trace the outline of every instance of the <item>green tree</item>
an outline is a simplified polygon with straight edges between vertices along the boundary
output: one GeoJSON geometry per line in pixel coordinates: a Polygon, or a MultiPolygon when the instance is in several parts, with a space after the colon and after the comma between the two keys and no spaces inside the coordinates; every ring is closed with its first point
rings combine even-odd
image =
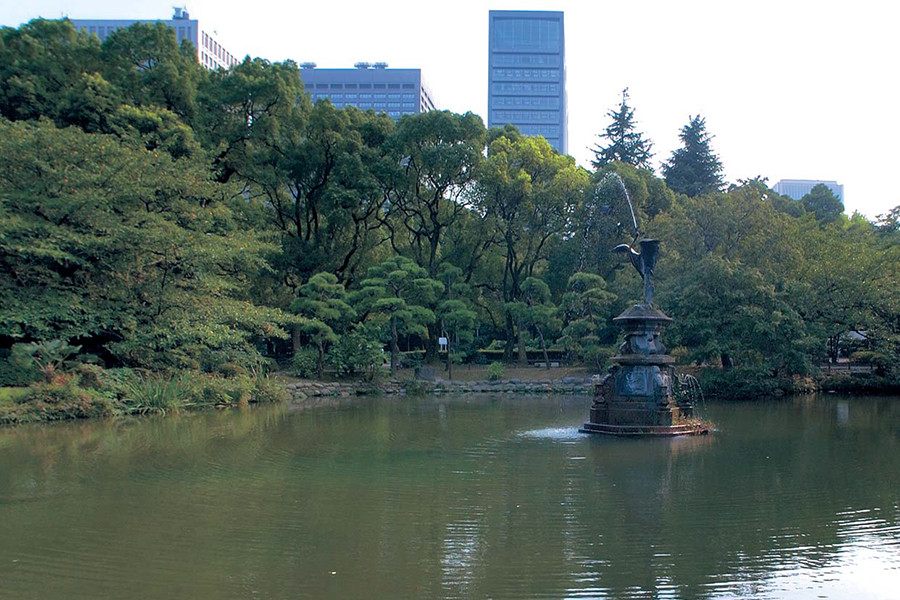
{"type": "Polygon", "coordinates": [[[307,283],[300,287],[300,297],[295,300],[291,307],[292,311],[303,318],[295,330],[295,334],[303,333],[316,347],[317,353],[316,371],[319,378],[323,376],[325,357],[328,346],[338,341],[338,336],[336,331],[346,327],[355,315],[353,308],[345,301],[346,295],[345,288],[332,273],[316,273],[307,283]]]}
{"type": "MultiPolygon", "coordinates": [[[[81,113],[77,106],[81,104],[85,113],[93,113],[95,118],[101,118],[102,112],[110,110],[105,97],[108,91],[95,89],[98,83],[93,76],[100,70],[100,44],[96,37],[77,31],[70,21],[36,19],[16,29],[5,27],[0,30],[0,115],[11,120],[32,120],[46,117],[61,125],[72,124],[79,120],[69,121],[70,113],[81,113]],[[73,98],[79,85],[83,96],[79,102],[73,98]],[[97,96],[95,100],[90,99],[91,94],[97,96]]],[[[121,102],[117,98],[112,104],[117,105],[121,102]]]]}
{"type": "Polygon", "coordinates": [[[692,197],[718,191],[723,187],[722,164],[718,157],[711,149],[712,136],[707,132],[705,119],[698,115],[690,118],[689,123],[682,128],[679,137],[684,147],[675,150],[668,162],[663,165],[663,174],[668,187],[678,193],[682,193],[692,197]]]}
{"type": "Polygon", "coordinates": [[[196,113],[197,87],[206,72],[197,61],[196,50],[188,41],[179,46],[173,29],[160,21],[154,24],[138,23],[112,32],[102,43],[103,76],[119,90],[125,104],[142,107],[155,106],[168,110],[190,123],[196,113]]]}
{"type": "Polygon", "coordinates": [[[805,210],[814,214],[816,219],[823,223],[832,223],[839,219],[842,214],[844,209],[842,201],[836,197],[829,187],[821,183],[814,186],[809,193],[802,197],[800,202],[805,210]]]}
{"type": "Polygon", "coordinates": [[[435,321],[435,314],[428,306],[433,305],[442,287],[440,282],[428,277],[427,271],[408,258],[395,256],[369,269],[366,278],[360,283],[361,287],[352,297],[352,301],[362,318],[381,315],[387,319],[387,334],[391,348],[391,376],[395,375],[399,362],[399,334],[426,336],[426,327],[435,321]]]}
{"type": "Polygon", "coordinates": [[[618,109],[611,110],[606,114],[612,121],[599,137],[606,140],[606,145],[596,145],[593,150],[595,157],[591,164],[598,169],[614,161],[618,161],[652,171],[650,161],[652,157],[652,142],[644,137],[642,133],[636,130],[636,123],[634,117],[634,109],[628,105],[628,87],[622,91],[622,99],[618,109]]]}
{"type": "Polygon", "coordinates": [[[537,335],[538,341],[544,357],[545,368],[551,368],[547,349],[547,336],[559,328],[559,321],[557,315],[557,309],[551,301],[549,288],[545,282],[535,277],[529,277],[522,283],[520,300],[508,304],[507,309],[521,328],[531,328],[537,335]]]}
{"type": "Polygon", "coordinates": [[[240,216],[244,203],[231,186],[214,186],[205,163],[174,159],[163,152],[152,152],[109,135],[87,134],[75,128],[58,129],[46,123],[37,124],[0,122],[0,161],[6,166],[0,174],[0,270],[7,275],[0,279],[0,344],[64,339],[111,363],[154,368],[190,367],[214,370],[226,362],[253,362],[259,358],[254,343],[267,338],[286,336],[281,328],[290,318],[251,303],[244,294],[251,276],[267,266],[262,255],[271,249],[256,232],[242,228],[240,216]]]}
{"type": "Polygon", "coordinates": [[[438,302],[436,315],[440,325],[441,331],[447,340],[447,359],[446,366],[448,373],[448,378],[452,379],[453,352],[456,344],[463,342],[471,342],[473,338],[473,332],[476,325],[477,313],[472,309],[471,298],[472,292],[470,286],[463,281],[463,270],[449,263],[442,263],[438,270],[438,280],[443,286],[442,299],[438,302]]]}
{"type": "Polygon", "coordinates": [[[567,350],[580,360],[590,361],[590,357],[608,334],[611,323],[610,307],[616,299],[616,295],[606,289],[606,281],[598,275],[579,271],[569,278],[566,291],[560,303],[560,312],[565,324],[562,334],[561,342],[567,350]]]}
{"type": "MultiPolygon", "coordinates": [[[[539,275],[539,269],[545,264],[554,241],[569,229],[571,215],[578,201],[584,194],[590,177],[585,171],[576,167],[573,158],[556,153],[545,139],[510,135],[508,131],[497,130],[490,144],[488,156],[479,170],[478,208],[495,230],[493,237],[503,260],[502,278],[492,286],[506,307],[521,300],[523,283],[527,278],[539,275]]],[[[513,314],[507,310],[505,317],[507,359],[511,356],[515,337],[519,337],[519,362],[526,362],[522,324],[517,324],[513,314]]]]}

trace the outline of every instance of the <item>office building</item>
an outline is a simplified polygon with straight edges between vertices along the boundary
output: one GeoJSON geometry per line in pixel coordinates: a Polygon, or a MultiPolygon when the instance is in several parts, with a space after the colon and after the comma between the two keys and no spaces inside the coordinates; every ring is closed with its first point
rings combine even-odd
{"type": "Polygon", "coordinates": [[[164,23],[174,30],[179,45],[184,39],[190,41],[196,50],[199,63],[209,69],[228,68],[240,62],[233,54],[224,48],[217,38],[216,33],[202,28],[198,19],[191,19],[186,9],[175,7],[172,19],[168,20],[104,19],[69,19],[76,28],[98,36],[101,42],[115,30],[128,27],[136,23],[152,24],[158,22],[164,23]]]}
{"type": "Polygon", "coordinates": [[[384,112],[396,119],[405,114],[416,114],[436,109],[430,93],[423,82],[420,69],[389,69],[387,63],[379,62],[374,63],[358,62],[353,69],[334,69],[316,68],[315,63],[301,63],[300,75],[306,89],[314,102],[323,99],[329,99],[333,105],[339,108],[352,105],[364,110],[372,109],[377,112],[384,112]]]}
{"type": "Polygon", "coordinates": [[[562,12],[540,11],[489,11],[489,71],[488,94],[488,127],[514,124],[524,135],[543,135],[560,153],[567,153],[567,111],[564,32],[564,16],[562,12]]]}
{"type": "Polygon", "coordinates": [[[773,190],[778,193],[789,197],[795,200],[800,200],[812,190],[812,188],[819,184],[823,184],[830,189],[835,196],[842,202],[844,201],[844,194],[843,185],[839,184],[835,181],[817,180],[797,180],[788,179],[781,180],[773,186],[773,190]]]}

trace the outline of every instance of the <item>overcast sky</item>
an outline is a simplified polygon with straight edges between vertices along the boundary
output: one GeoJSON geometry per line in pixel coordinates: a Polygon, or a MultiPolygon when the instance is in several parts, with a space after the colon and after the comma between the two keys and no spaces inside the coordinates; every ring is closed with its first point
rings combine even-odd
{"type": "MultiPolygon", "coordinates": [[[[217,33],[233,55],[316,62],[320,67],[351,67],[355,61],[387,61],[391,67],[420,68],[439,108],[480,114],[486,121],[488,9],[561,10],[565,12],[570,154],[587,167],[596,135],[610,122],[605,113],[618,104],[622,89],[628,86],[639,129],[654,142],[655,164],[663,163],[679,145],[678,132],[693,114],[704,116],[729,182],[762,174],[772,186],[780,179],[833,179],[844,185],[846,212],[860,211],[871,219],[900,204],[898,174],[900,126],[900,79],[898,75],[900,3],[869,0],[758,0],[738,3],[719,0],[545,1],[522,0],[492,4],[470,0],[436,1],[303,1],[299,2],[196,0],[186,4],[191,16],[217,33]]],[[[2,0],[0,25],[17,26],[33,18],[171,18],[173,1],[130,2],[119,0],[2,0]]]]}

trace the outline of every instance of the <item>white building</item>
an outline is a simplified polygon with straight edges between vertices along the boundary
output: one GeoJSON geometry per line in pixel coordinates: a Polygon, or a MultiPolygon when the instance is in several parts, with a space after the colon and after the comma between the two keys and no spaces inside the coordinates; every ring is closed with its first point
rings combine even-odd
{"type": "Polygon", "coordinates": [[[143,23],[152,24],[158,22],[165,24],[173,29],[179,44],[184,40],[190,41],[197,51],[198,62],[207,69],[228,68],[240,62],[233,54],[224,48],[217,38],[215,32],[203,29],[197,19],[191,19],[186,9],[182,8],[175,8],[173,18],[168,20],[108,19],[69,19],[76,28],[98,36],[101,41],[114,31],[120,28],[126,28],[136,23],[143,23]]]}

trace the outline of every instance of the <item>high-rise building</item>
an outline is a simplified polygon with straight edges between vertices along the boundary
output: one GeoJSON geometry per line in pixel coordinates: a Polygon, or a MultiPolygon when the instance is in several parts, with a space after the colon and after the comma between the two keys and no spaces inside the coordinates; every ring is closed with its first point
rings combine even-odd
{"type": "Polygon", "coordinates": [[[384,112],[395,119],[406,114],[416,114],[436,109],[427,87],[423,83],[421,69],[389,69],[387,63],[379,62],[374,63],[358,62],[353,69],[334,69],[316,68],[315,63],[301,63],[300,76],[313,101],[329,99],[333,105],[339,108],[352,105],[364,110],[372,109],[378,112],[384,112]]]}
{"type": "Polygon", "coordinates": [[[489,71],[488,94],[488,127],[513,124],[525,135],[543,135],[560,153],[567,153],[567,111],[564,31],[564,13],[551,11],[489,11],[489,71]]]}
{"type": "Polygon", "coordinates": [[[145,23],[150,24],[161,22],[173,29],[180,44],[184,39],[190,41],[196,50],[199,63],[208,69],[227,68],[241,62],[234,55],[223,47],[213,32],[203,29],[197,19],[191,19],[186,9],[176,7],[171,20],[103,19],[69,19],[76,28],[98,36],[101,41],[117,29],[126,28],[136,23],[145,23]]]}
{"type": "Polygon", "coordinates": [[[823,184],[830,189],[833,194],[842,202],[844,201],[844,194],[843,185],[839,184],[835,181],[817,180],[799,180],[785,179],[778,182],[773,186],[773,190],[778,193],[789,197],[795,200],[800,200],[812,190],[812,188],[819,184],[823,184]]]}

